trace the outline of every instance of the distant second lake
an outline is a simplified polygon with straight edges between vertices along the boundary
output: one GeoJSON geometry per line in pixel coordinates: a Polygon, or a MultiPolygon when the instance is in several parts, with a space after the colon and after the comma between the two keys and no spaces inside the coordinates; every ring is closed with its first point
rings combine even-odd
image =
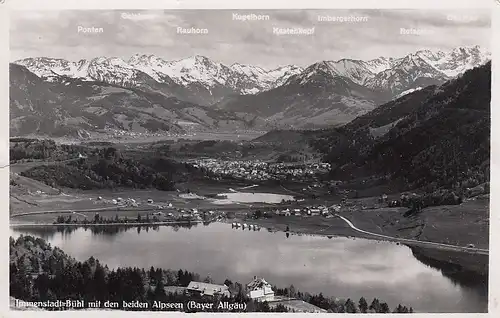
{"type": "Polygon", "coordinates": [[[268,193],[262,193],[240,192],[231,192],[227,193],[222,193],[217,196],[221,199],[216,198],[212,203],[219,204],[246,203],[279,203],[283,201],[293,200],[294,198],[293,196],[287,195],[268,193]]]}

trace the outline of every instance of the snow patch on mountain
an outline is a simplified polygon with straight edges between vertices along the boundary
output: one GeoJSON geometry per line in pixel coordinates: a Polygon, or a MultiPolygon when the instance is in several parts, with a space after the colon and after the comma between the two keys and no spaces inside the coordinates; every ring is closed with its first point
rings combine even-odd
{"type": "Polygon", "coordinates": [[[154,55],[135,55],[127,62],[134,67],[144,72],[160,82],[164,82],[162,77],[166,76],[172,79],[176,83],[185,86],[194,83],[199,83],[208,88],[218,85],[225,85],[230,76],[230,72],[229,68],[220,63],[214,62],[203,56],[197,55],[184,59],[173,61],[166,61],[154,55]]]}
{"type": "Polygon", "coordinates": [[[85,60],[81,60],[77,62],[72,62],[62,59],[56,58],[38,57],[36,58],[28,58],[16,61],[16,64],[24,66],[38,77],[51,81],[55,80],[55,78],[63,76],[67,77],[76,78],[86,81],[94,80],[88,76],[87,69],[90,61],[85,60]]]}
{"type": "Polygon", "coordinates": [[[197,55],[192,57],[168,63],[168,67],[164,69],[164,73],[180,84],[185,85],[195,82],[201,83],[208,87],[211,87],[217,84],[225,85],[230,75],[230,69],[222,64],[214,62],[207,58],[202,56],[197,55]]]}
{"type": "Polygon", "coordinates": [[[247,65],[238,63],[233,63],[230,67],[233,71],[239,74],[252,78],[256,80],[269,80],[269,77],[267,77],[268,71],[267,71],[260,67],[256,66],[247,65]]]}
{"type": "Polygon", "coordinates": [[[91,78],[97,81],[115,85],[119,85],[128,87],[130,86],[143,84],[140,77],[143,73],[130,65],[120,58],[114,57],[106,58],[108,57],[99,57],[90,61],[87,71],[91,78]]]}
{"type": "Polygon", "coordinates": [[[391,68],[395,66],[394,65],[400,61],[400,59],[381,57],[378,57],[380,58],[369,60],[365,62],[364,61],[364,66],[374,74],[377,74],[383,71],[391,68]]]}
{"type": "Polygon", "coordinates": [[[180,85],[189,85],[195,83],[201,84],[207,88],[211,88],[218,85],[229,87],[243,94],[252,94],[271,89],[280,85],[289,77],[302,71],[302,68],[292,65],[277,68],[270,70],[266,70],[261,67],[235,63],[228,67],[221,63],[215,62],[203,56],[197,55],[184,59],[173,61],[166,61],[153,55],[135,55],[129,60],[129,64],[137,68],[146,73],[158,81],[162,81],[163,77],[167,76],[180,85]]]}
{"type": "Polygon", "coordinates": [[[244,95],[251,95],[259,93],[260,91],[259,89],[254,87],[254,88],[249,89],[245,89],[241,90],[241,93],[244,95]]]}
{"type": "Polygon", "coordinates": [[[406,90],[402,92],[393,98],[396,99],[397,99],[403,96],[413,92],[421,90],[424,87],[416,87],[418,88],[413,88],[406,90]]]}
{"type": "Polygon", "coordinates": [[[463,47],[455,48],[448,52],[441,52],[438,58],[429,63],[449,77],[456,77],[468,70],[478,66],[484,64],[491,59],[491,53],[476,45],[471,47],[463,47]]]}
{"type": "Polygon", "coordinates": [[[443,82],[449,78],[446,75],[428,63],[417,54],[409,54],[401,60],[393,67],[377,74],[366,82],[366,86],[374,90],[385,91],[389,90],[391,92],[396,96],[406,90],[410,89],[417,81],[430,80],[438,82],[443,82]]]}
{"type": "Polygon", "coordinates": [[[338,76],[347,77],[355,83],[362,85],[364,84],[366,80],[374,76],[374,73],[368,69],[363,61],[357,60],[346,59],[342,59],[338,61],[333,61],[327,62],[329,68],[333,74],[338,76]]]}

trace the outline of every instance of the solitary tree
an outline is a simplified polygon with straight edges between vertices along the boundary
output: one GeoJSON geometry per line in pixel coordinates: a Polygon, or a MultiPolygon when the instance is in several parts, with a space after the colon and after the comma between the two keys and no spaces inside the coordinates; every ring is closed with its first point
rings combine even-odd
{"type": "Polygon", "coordinates": [[[376,298],[375,297],[369,307],[370,310],[374,310],[377,313],[381,312],[380,311],[380,303],[378,299],[376,298]]]}
{"type": "Polygon", "coordinates": [[[387,303],[383,302],[385,303],[381,303],[380,308],[380,313],[390,313],[390,309],[387,303]]]}
{"type": "Polygon", "coordinates": [[[166,297],[166,293],[164,288],[164,284],[162,281],[162,279],[159,279],[156,284],[156,286],[154,292],[154,296],[156,300],[164,300],[166,297]]]}
{"type": "Polygon", "coordinates": [[[361,297],[359,301],[359,308],[361,313],[367,313],[368,307],[368,305],[366,299],[363,297],[361,297]]]}
{"type": "Polygon", "coordinates": [[[353,301],[350,298],[346,300],[345,307],[345,311],[348,313],[356,313],[356,307],[353,301]]]}

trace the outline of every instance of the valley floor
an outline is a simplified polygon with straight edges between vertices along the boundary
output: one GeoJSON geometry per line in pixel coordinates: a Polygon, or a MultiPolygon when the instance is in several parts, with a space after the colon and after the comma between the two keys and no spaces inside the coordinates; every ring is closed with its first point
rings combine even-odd
{"type": "MultiPolygon", "coordinates": [[[[196,208],[201,209],[223,210],[231,213],[228,222],[243,222],[260,225],[271,231],[285,231],[287,227],[295,234],[300,235],[304,234],[361,237],[375,239],[379,238],[353,230],[347,223],[338,217],[327,218],[320,216],[278,216],[273,213],[278,208],[298,208],[304,206],[322,204],[328,206],[339,202],[339,198],[323,197],[289,205],[271,204],[233,204],[217,205],[211,199],[218,193],[229,192],[228,189],[238,189],[244,185],[236,183],[224,184],[220,182],[207,184],[200,183],[180,185],[181,190],[188,190],[208,199],[193,199],[182,197],[178,191],[167,192],[155,190],[122,190],[118,191],[104,190],[81,191],[70,189],[55,189],[37,181],[19,176],[14,169],[11,173],[11,180],[15,180],[15,185],[10,186],[11,223],[52,223],[60,213],[53,213],[64,209],[64,216],[71,214],[74,219],[93,218],[97,210],[103,217],[112,218],[116,216],[132,218],[145,211],[153,211],[160,206],[171,203],[175,208],[186,209],[196,208]],[[132,198],[143,203],[137,208],[119,208],[110,201],[119,197],[125,199],[132,198]],[[257,209],[269,212],[273,217],[247,220],[247,217],[257,209]],[[148,199],[152,199],[154,203],[146,203],[148,199]]],[[[434,242],[465,247],[471,244],[478,249],[489,249],[489,197],[478,198],[464,202],[460,205],[431,207],[423,209],[418,215],[411,217],[403,217],[407,208],[396,208],[380,207],[376,197],[349,200],[349,205],[343,206],[339,214],[349,220],[359,229],[392,237],[434,242]]],[[[480,263],[481,271],[488,266],[487,256],[480,259],[462,252],[463,256],[458,256],[456,251],[451,255],[441,249],[440,253],[432,252],[432,258],[461,264],[468,268],[478,268],[469,264],[471,259],[480,263]]],[[[301,185],[287,187],[271,186],[259,187],[255,192],[264,192],[295,195],[300,193],[301,185]]]]}

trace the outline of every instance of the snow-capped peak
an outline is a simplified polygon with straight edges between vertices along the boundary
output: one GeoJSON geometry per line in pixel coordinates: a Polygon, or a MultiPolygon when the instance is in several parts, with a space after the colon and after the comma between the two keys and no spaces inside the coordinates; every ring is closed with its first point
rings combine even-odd
{"type": "Polygon", "coordinates": [[[143,54],[135,54],[128,60],[128,64],[137,69],[147,74],[159,82],[163,81],[162,77],[167,75],[169,62],[166,61],[159,57],[155,55],[149,54],[151,55],[143,54]]]}
{"type": "Polygon", "coordinates": [[[50,81],[63,77],[67,77],[90,81],[103,81],[108,83],[132,85],[149,78],[159,83],[180,85],[186,87],[194,86],[198,88],[203,87],[211,93],[214,88],[220,88],[231,93],[252,94],[271,89],[298,79],[302,84],[312,78],[318,79],[322,76],[347,78],[360,85],[379,90],[388,90],[399,93],[407,89],[406,85],[421,78],[431,78],[439,81],[457,76],[469,69],[482,64],[491,59],[491,54],[479,46],[471,46],[454,48],[448,51],[423,49],[399,58],[381,57],[365,61],[352,59],[329,60],[315,63],[304,69],[295,65],[287,65],[270,69],[238,63],[227,66],[202,55],[194,55],[187,58],[175,60],[166,60],[153,54],[135,54],[126,61],[118,57],[97,57],[93,59],[74,62],[63,59],[43,57],[21,59],[13,63],[25,66],[32,72],[40,77],[50,81]],[[150,75],[144,78],[144,74],[150,75]]]}
{"type": "Polygon", "coordinates": [[[86,60],[81,60],[77,62],[71,62],[64,59],[58,58],[37,57],[35,58],[28,58],[16,61],[16,64],[25,66],[29,70],[36,75],[51,81],[55,79],[55,77],[62,76],[74,78],[78,78],[84,80],[93,80],[88,77],[86,68],[89,62],[86,60]]]}
{"type": "Polygon", "coordinates": [[[245,64],[235,63],[230,66],[232,70],[238,73],[249,77],[256,78],[256,79],[263,76],[269,72],[258,66],[247,65],[245,64]]]}
{"type": "Polygon", "coordinates": [[[373,77],[374,73],[370,69],[366,67],[365,62],[360,60],[346,59],[342,59],[337,61],[328,62],[330,70],[336,75],[341,76],[348,78],[354,82],[361,85],[369,78],[373,77]]]}
{"type": "Polygon", "coordinates": [[[118,67],[122,68],[133,69],[133,67],[127,63],[122,59],[117,57],[99,57],[92,60],[91,59],[91,64],[105,64],[114,67],[118,67]]]}
{"type": "MultiPolygon", "coordinates": [[[[194,83],[204,86],[209,90],[218,85],[228,86],[237,92],[246,93],[257,93],[281,85],[284,80],[290,76],[299,73],[302,69],[293,65],[281,67],[271,70],[266,70],[260,67],[235,63],[229,67],[214,61],[205,56],[197,55],[182,59],[169,61],[152,54],[135,54],[126,61],[118,57],[108,57],[104,56],[96,57],[90,60],[82,60],[74,62],[63,59],[42,57],[28,58],[13,62],[25,66],[36,75],[50,81],[55,80],[59,77],[64,76],[90,81],[100,81],[106,78],[111,78],[115,75],[126,82],[132,81],[124,78],[133,78],[142,72],[148,75],[159,83],[172,82],[186,86],[194,83]]],[[[109,82],[116,83],[114,79],[109,82]]]]}
{"type": "Polygon", "coordinates": [[[426,58],[426,62],[449,77],[455,77],[463,73],[467,70],[485,63],[491,59],[491,54],[477,45],[473,46],[467,46],[454,48],[446,52],[439,51],[432,56],[428,53],[420,55],[426,58]]]}
{"type": "Polygon", "coordinates": [[[184,59],[168,62],[162,70],[163,73],[171,77],[174,81],[185,85],[196,82],[208,87],[211,87],[215,85],[225,85],[230,75],[230,69],[222,64],[215,62],[204,56],[196,55],[184,59]]]}
{"type": "Polygon", "coordinates": [[[140,85],[140,81],[139,77],[141,76],[142,72],[126,62],[122,59],[117,57],[98,57],[91,60],[88,66],[87,71],[88,75],[93,79],[97,81],[104,82],[109,84],[125,86],[127,87],[136,85],[140,85]]]}
{"type": "Polygon", "coordinates": [[[133,54],[135,55],[131,56],[127,62],[130,65],[144,64],[145,65],[154,63],[161,59],[158,57],[152,54],[149,55],[145,54],[133,54]]]}
{"type": "Polygon", "coordinates": [[[231,64],[231,69],[235,72],[243,77],[241,80],[247,81],[256,87],[260,87],[265,90],[273,88],[282,85],[286,80],[292,76],[300,73],[303,69],[295,65],[291,65],[281,66],[270,70],[266,70],[260,67],[256,66],[246,65],[238,63],[231,64]]]}
{"type": "Polygon", "coordinates": [[[341,59],[336,61],[324,61],[313,64],[304,70],[300,75],[299,83],[303,84],[312,78],[317,78],[317,76],[338,77],[348,78],[353,82],[357,84],[363,85],[367,79],[373,77],[374,73],[369,70],[365,65],[365,62],[361,60],[345,59],[341,59]]]}
{"type": "Polygon", "coordinates": [[[377,74],[385,70],[392,68],[397,61],[397,59],[392,58],[380,57],[375,59],[369,60],[364,63],[365,67],[369,70],[374,74],[377,74]]]}

